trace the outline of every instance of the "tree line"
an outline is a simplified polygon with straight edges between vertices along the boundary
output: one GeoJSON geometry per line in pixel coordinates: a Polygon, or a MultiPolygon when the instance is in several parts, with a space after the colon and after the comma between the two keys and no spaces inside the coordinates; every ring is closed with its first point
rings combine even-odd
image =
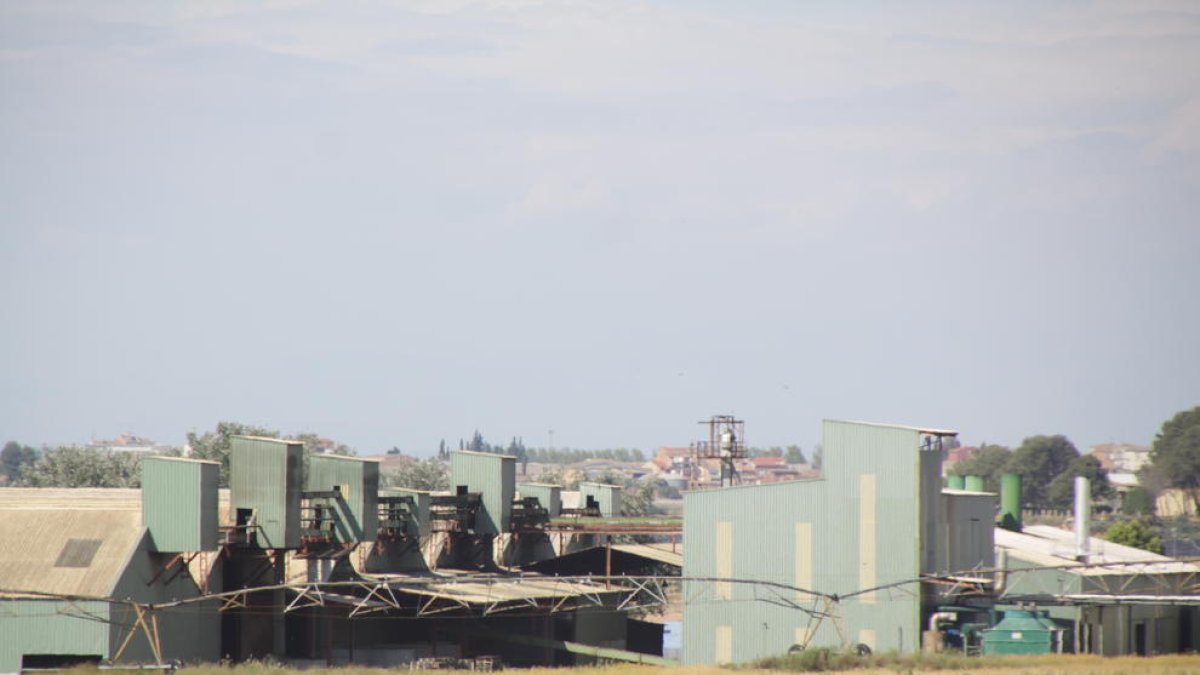
{"type": "Polygon", "coordinates": [[[1070,509],[1073,499],[1073,481],[1076,476],[1089,478],[1092,497],[1097,500],[1105,499],[1114,494],[1106,473],[1098,459],[1089,455],[1081,455],[1072,442],[1063,435],[1038,435],[1026,438],[1016,450],[997,445],[984,444],[968,458],[955,464],[949,472],[955,475],[976,475],[984,478],[985,489],[995,492],[999,490],[1000,478],[1004,473],[1016,473],[1022,477],[1022,502],[1025,507],[1036,509],[1070,509]]]}
{"type": "MultiPolygon", "coordinates": [[[[38,450],[10,440],[0,452],[0,462],[9,486],[42,487],[59,487],[136,488],[141,486],[141,463],[147,453],[116,451],[95,447],[63,446],[38,450]]],[[[190,458],[220,462],[220,487],[228,487],[231,438],[236,435],[262,436],[300,442],[304,448],[306,465],[308,456],[314,453],[352,455],[356,452],[348,446],[310,432],[281,435],[277,430],[234,422],[221,421],[214,430],[203,433],[190,432],[186,435],[190,458]]],[[[163,454],[169,456],[184,456],[184,448],[172,448],[163,454]]]]}

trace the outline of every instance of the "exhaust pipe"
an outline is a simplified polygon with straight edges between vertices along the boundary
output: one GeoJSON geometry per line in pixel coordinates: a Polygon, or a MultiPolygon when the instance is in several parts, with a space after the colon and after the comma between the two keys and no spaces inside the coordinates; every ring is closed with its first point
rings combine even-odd
{"type": "Polygon", "coordinates": [[[1075,494],[1074,522],[1075,526],[1076,552],[1076,560],[1087,563],[1090,555],[1090,519],[1091,511],[1090,488],[1089,479],[1080,476],[1075,478],[1074,486],[1075,494]]]}

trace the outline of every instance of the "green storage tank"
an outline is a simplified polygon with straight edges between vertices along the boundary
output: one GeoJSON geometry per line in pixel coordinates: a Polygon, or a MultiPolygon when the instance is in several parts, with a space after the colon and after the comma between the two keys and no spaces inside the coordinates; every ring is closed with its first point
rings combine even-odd
{"type": "Polygon", "coordinates": [[[1022,527],[1021,497],[1022,487],[1022,480],[1020,474],[1006,473],[1001,476],[1001,499],[1000,526],[1006,529],[1014,531],[1021,531],[1022,527]]]}
{"type": "Polygon", "coordinates": [[[965,490],[975,492],[986,492],[984,477],[975,475],[969,475],[965,477],[965,490]]]}
{"type": "Polygon", "coordinates": [[[946,488],[956,490],[965,490],[965,479],[963,475],[950,474],[946,478],[946,488]]]}
{"type": "Polygon", "coordinates": [[[1025,610],[1008,610],[1001,621],[991,628],[983,631],[983,655],[1046,654],[1056,652],[1061,630],[1051,621],[1037,612],[1025,610]]]}

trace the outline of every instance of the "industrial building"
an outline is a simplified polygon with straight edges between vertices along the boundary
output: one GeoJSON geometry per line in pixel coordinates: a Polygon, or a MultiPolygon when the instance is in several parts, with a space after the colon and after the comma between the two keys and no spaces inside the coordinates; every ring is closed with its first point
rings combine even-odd
{"type": "Polygon", "coordinates": [[[963,572],[993,566],[994,494],[942,490],[941,457],[944,440],[957,432],[938,429],[826,420],[823,425],[824,477],[817,479],[685,493],[684,502],[684,613],[682,660],[684,664],[744,662],[813,645],[832,645],[874,650],[916,651],[928,620],[943,606],[972,607],[987,580],[963,572]]]}
{"type": "MultiPolygon", "coordinates": [[[[578,664],[606,658],[664,664],[664,621],[682,621],[682,664],[735,663],[820,645],[869,651],[956,648],[987,653],[1074,651],[1111,655],[1188,651],[1200,644],[1200,567],[1089,537],[1090,503],[1076,503],[1077,533],[1021,523],[1020,477],[1004,476],[999,503],[976,476],[942,482],[941,456],[949,430],[828,420],[823,423],[824,471],[822,478],[687,492],[683,518],[622,518],[622,487],[584,482],[573,492],[556,485],[516,482],[514,457],[476,452],[451,452],[450,491],[381,488],[378,463],[360,458],[304,454],[299,443],[270,438],[233,438],[228,490],[218,490],[219,464],[180,458],[147,457],[141,490],[0,489],[0,535],[17,544],[0,549],[0,672],[86,662],[153,663],[277,658],[298,665],[357,663],[379,666],[450,660],[477,666],[578,664]],[[615,539],[632,535],[657,539],[654,544],[615,539]]],[[[722,483],[735,483],[741,421],[725,416],[701,450],[723,461],[722,483]]]]}
{"type": "MultiPolygon", "coordinates": [[[[553,548],[529,543],[548,543],[549,513],[562,510],[557,485],[517,495],[513,457],[463,452],[452,454],[450,493],[379,489],[379,467],[375,461],[326,455],[305,456],[299,443],[270,438],[234,437],[230,452],[230,490],[218,490],[219,464],[178,458],[147,457],[141,490],[0,490],[0,531],[17,545],[0,550],[0,672],[81,662],[158,663],[270,657],[294,662],[396,665],[424,658],[499,661],[519,665],[574,663],[604,657],[652,661],[661,651],[661,636],[616,608],[630,597],[624,588],[568,577],[551,577],[511,568],[505,554],[529,563],[555,554],[553,548]]],[[[607,485],[586,489],[581,501],[596,514],[577,514],[571,524],[620,508],[607,485]]]]}
{"type": "Polygon", "coordinates": [[[1200,644],[1200,614],[1196,605],[1195,586],[1200,570],[1199,566],[1090,536],[1087,554],[1080,556],[1074,533],[1051,526],[1028,526],[1019,532],[996,530],[997,556],[1004,561],[1003,587],[997,589],[998,609],[1014,607],[1017,600],[1039,606],[1062,630],[1062,651],[1100,654],[1108,656],[1128,654],[1146,655],[1192,651],[1200,644]]]}

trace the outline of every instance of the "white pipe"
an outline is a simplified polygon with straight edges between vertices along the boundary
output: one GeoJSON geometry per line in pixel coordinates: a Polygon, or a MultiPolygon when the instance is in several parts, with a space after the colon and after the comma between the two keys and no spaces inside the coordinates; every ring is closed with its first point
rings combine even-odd
{"type": "Polygon", "coordinates": [[[941,619],[955,620],[957,615],[953,612],[936,612],[930,615],[928,630],[936,632],[938,620],[941,619]]]}
{"type": "Polygon", "coordinates": [[[1078,475],[1074,481],[1075,499],[1074,517],[1077,559],[1083,562],[1087,562],[1090,552],[1090,518],[1091,508],[1089,479],[1078,475]]]}

